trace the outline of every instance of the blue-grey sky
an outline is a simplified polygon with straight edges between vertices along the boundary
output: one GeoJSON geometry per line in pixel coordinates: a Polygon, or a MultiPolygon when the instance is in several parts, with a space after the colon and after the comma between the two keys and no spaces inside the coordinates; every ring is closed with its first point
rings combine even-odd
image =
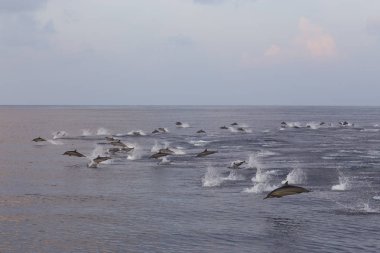
{"type": "Polygon", "coordinates": [[[380,0],[157,0],[0,0],[0,104],[80,104],[103,105],[143,104],[152,105],[167,104],[318,105],[380,105],[380,0]]]}

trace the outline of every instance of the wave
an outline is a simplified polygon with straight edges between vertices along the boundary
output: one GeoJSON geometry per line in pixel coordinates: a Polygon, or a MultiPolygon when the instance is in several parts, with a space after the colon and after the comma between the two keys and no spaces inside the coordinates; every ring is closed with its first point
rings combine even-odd
{"type": "Polygon", "coordinates": [[[97,135],[111,135],[111,133],[108,129],[104,128],[99,128],[97,131],[97,135]]]}
{"type": "Polygon", "coordinates": [[[91,130],[87,129],[82,129],[82,136],[91,136],[92,134],[91,130]]]}
{"type": "Polygon", "coordinates": [[[161,157],[163,158],[159,158],[162,160],[158,162],[158,165],[164,165],[171,164],[171,160],[170,160],[166,157],[161,157]]]}
{"type": "Polygon", "coordinates": [[[51,139],[47,140],[50,144],[57,145],[63,145],[64,143],[60,141],[54,140],[49,140],[51,139]]]}
{"type": "Polygon", "coordinates": [[[68,135],[67,132],[63,131],[58,131],[53,133],[52,132],[53,138],[54,139],[60,139],[66,137],[68,135]]]}
{"type": "Polygon", "coordinates": [[[170,143],[165,141],[166,142],[161,143],[161,144],[156,141],[155,142],[155,143],[151,149],[151,152],[154,153],[158,152],[160,149],[164,149],[169,147],[170,143]]]}
{"type": "Polygon", "coordinates": [[[229,175],[226,177],[223,176],[221,172],[217,169],[213,167],[209,166],[203,178],[202,179],[202,186],[205,187],[215,187],[219,186],[225,181],[233,181],[244,180],[245,178],[244,176],[240,175],[235,171],[230,171],[229,175]]]}
{"type": "Polygon", "coordinates": [[[287,182],[290,184],[303,184],[305,183],[307,178],[306,174],[303,170],[299,168],[295,168],[287,175],[286,179],[282,181],[282,184],[286,184],[284,183],[287,182]]]}
{"type": "Polygon", "coordinates": [[[258,194],[259,193],[268,192],[272,191],[278,187],[277,185],[273,185],[269,183],[258,183],[253,186],[253,187],[246,188],[242,191],[245,193],[254,193],[258,194]]]}
{"type": "Polygon", "coordinates": [[[348,204],[344,204],[337,202],[337,204],[343,207],[344,214],[356,215],[367,214],[380,214],[380,209],[378,208],[371,207],[371,205],[367,202],[352,203],[348,204]]]}
{"type": "Polygon", "coordinates": [[[340,191],[349,190],[351,189],[351,185],[350,178],[346,176],[340,171],[339,172],[339,184],[335,185],[334,185],[330,188],[335,191],[340,191]]]}
{"type": "Polygon", "coordinates": [[[321,123],[313,122],[309,122],[306,124],[306,128],[307,127],[314,130],[318,129],[322,127],[320,124],[321,123]]]}
{"type": "Polygon", "coordinates": [[[212,141],[197,140],[192,140],[190,141],[189,142],[189,143],[197,147],[201,147],[205,146],[212,141]]]}
{"type": "Polygon", "coordinates": [[[180,125],[177,125],[178,128],[189,128],[190,126],[190,124],[186,122],[184,122],[180,125]]]}
{"type": "Polygon", "coordinates": [[[360,132],[379,132],[380,130],[380,129],[376,128],[378,129],[369,129],[363,128],[365,129],[361,129],[360,132]]]}
{"type": "Polygon", "coordinates": [[[380,196],[373,196],[373,199],[378,200],[380,200],[380,196]]]}

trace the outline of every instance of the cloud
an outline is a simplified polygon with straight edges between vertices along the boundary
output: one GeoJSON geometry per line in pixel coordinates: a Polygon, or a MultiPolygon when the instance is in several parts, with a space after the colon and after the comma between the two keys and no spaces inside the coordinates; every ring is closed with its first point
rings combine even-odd
{"type": "Polygon", "coordinates": [[[337,56],[337,52],[335,40],[332,35],[326,32],[321,26],[311,23],[307,18],[301,17],[298,23],[298,34],[289,41],[280,46],[278,44],[274,43],[270,45],[260,54],[255,54],[243,53],[240,60],[243,67],[249,67],[268,66],[283,63],[289,63],[296,60],[302,59],[306,61],[325,60],[333,59],[337,56]]]}
{"type": "Polygon", "coordinates": [[[336,56],[337,53],[336,48],[336,44],[334,39],[331,35],[324,31],[322,27],[311,23],[307,18],[301,17],[298,24],[299,34],[296,39],[297,44],[301,45],[308,53],[310,55],[314,58],[328,58],[336,56]]]}
{"type": "Polygon", "coordinates": [[[367,32],[372,35],[380,35],[380,16],[376,16],[378,17],[371,17],[367,19],[367,32]]]}
{"type": "Polygon", "coordinates": [[[37,11],[45,7],[47,0],[0,0],[0,46],[4,46],[8,48],[13,47],[21,47],[44,48],[48,47],[50,37],[55,31],[54,23],[52,20],[42,21],[37,17],[37,11]]]}
{"type": "Polygon", "coordinates": [[[46,5],[47,1],[48,0],[0,0],[0,13],[3,12],[7,12],[9,13],[34,11],[46,5]]]}
{"type": "Polygon", "coordinates": [[[281,53],[281,49],[278,45],[274,44],[272,45],[266,50],[264,55],[268,57],[273,57],[277,56],[281,53]]]}

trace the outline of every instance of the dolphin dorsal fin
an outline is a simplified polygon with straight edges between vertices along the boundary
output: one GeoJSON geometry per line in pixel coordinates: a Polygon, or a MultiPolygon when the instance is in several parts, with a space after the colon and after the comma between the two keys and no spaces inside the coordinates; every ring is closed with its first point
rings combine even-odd
{"type": "Polygon", "coordinates": [[[286,181],[284,185],[287,186],[288,185],[288,181],[286,181]]]}
{"type": "Polygon", "coordinates": [[[77,149],[75,149],[74,152],[77,152],[77,149]]]}
{"type": "Polygon", "coordinates": [[[205,152],[207,152],[207,149],[205,149],[205,152]]]}

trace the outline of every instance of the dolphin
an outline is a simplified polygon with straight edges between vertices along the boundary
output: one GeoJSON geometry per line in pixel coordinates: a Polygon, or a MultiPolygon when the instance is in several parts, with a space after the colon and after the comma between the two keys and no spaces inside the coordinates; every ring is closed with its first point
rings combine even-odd
{"type": "Polygon", "coordinates": [[[321,122],[320,125],[320,126],[325,125],[325,122],[321,122]]]}
{"type": "Polygon", "coordinates": [[[209,151],[206,149],[200,153],[195,156],[198,157],[203,157],[219,152],[217,151],[209,151]]]}
{"type": "Polygon", "coordinates": [[[231,166],[228,168],[235,169],[240,169],[240,166],[245,163],[247,162],[245,161],[241,161],[240,160],[232,162],[231,166]]]}
{"type": "Polygon", "coordinates": [[[109,147],[108,152],[114,154],[118,152],[123,152],[127,153],[135,148],[131,147],[123,147],[119,148],[117,147],[115,148],[110,148],[109,147]]]}
{"type": "Polygon", "coordinates": [[[75,149],[76,150],[71,151],[67,151],[63,153],[63,155],[72,156],[81,157],[85,157],[84,155],[80,153],[75,149]]]}
{"type": "Polygon", "coordinates": [[[111,157],[102,157],[98,155],[94,160],[93,158],[93,162],[97,164],[98,164],[100,163],[111,159],[111,157]]]}
{"type": "Polygon", "coordinates": [[[170,155],[176,153],[168,148],[164,148],[166,149],[160,149],[158,153],[160,153],[170,155]]]}
{"type": "Polygon", "coordinates": [[[224,124],[224,126],[220,127],[220,129],[228,129],[228,126],[227,128],[224,124]]]}
{"type": "Polygon", "coordinates": [[[122,142],[120,141],[122,140],[116,140],[109,143],[114,146],[127,147],[127,145],[122,142]]]}
{"type": "Polygon", "coordinates": [[[238,124],[239,123],[235,122],[230,125],[232,126],[237,126],[238,124]]]}
{"type": "Polygon", "coordinates": [[[163,128],[158,128],[158,132],[159,131],[163,133],[167,133],[168,132],[167,129],[163,128]]]}
{"type": "Polygon", "coordinates": [[[286,125],[288,124],[284,121],[280,123],[282,124],[281,125],[287,126],[286,125]]]}
{"type": "Polygon", "coordinates": [[[150,158],[159,159],[157,158],[163,157],[169,155],[168,153],[163,153],[160,152],[156,153],[150,156],[150,158]]]}
{"type": "Polygon", "coordinates": [[[284,185],[274,190],[267,195],[264,199],[271,198],[279,198],[284,196],[289,195],[297,194],[305,192],[310,192],[310,191],[302,187],[291,185],[288,184],[288,181],[286,181],[284,185]]]}
{"type": "Polygon", "coordinates": [[[152,130],[152,134],[159,133],[160,133],[160,131],[156,129],[153,131],[152,130]]]}
{"type": "Polygon", "coordinates": [[[118,141],[118,140],[112,137],[106,137],[104,138],[108,141],[118,141]]]}
{"type": "Polygon", "coordinates": [[[237,128],[237,130],[241,132],[246,132],[246,130],[242,127],[237,128]]]}
{"type": "Polygon", "coordinates": [[[46,140],[40,137],[36,137],[38,138],[35,138],[31,141],[38,142],[42,142],[46,141],[46,140]]]}
{"type": "Polygon", "coordinates": [[[199,130],[195,133],[206,133],[202,128],[201,130],[199,130]]]}
{"type": "Polygon", "coordinates": [[[181,126],[182,124],[182,122],[176,122],[175,125],[177,126],[181,126]]]}

